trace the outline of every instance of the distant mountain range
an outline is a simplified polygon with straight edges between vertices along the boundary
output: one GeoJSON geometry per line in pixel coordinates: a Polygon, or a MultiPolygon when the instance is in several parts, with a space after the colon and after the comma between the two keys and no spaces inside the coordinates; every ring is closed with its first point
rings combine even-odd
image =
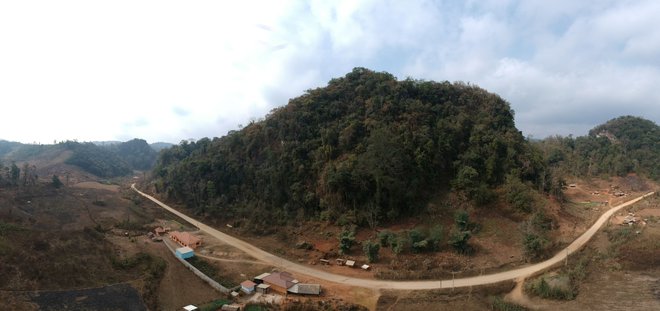
{"type": "MultiPolygon", "coordinates": [[[[33,162],[42,161],[46,158],[54,158],[61,162],[77,166],[90,173],[100,177],[115,177],[129,174],[134,170],[146,171],[153,167],[159,151],[174,145],[161,142],[150,145],[143,139],[134,139],[126,142],[114,141],[77,142],[67,141],[49,145],[27,144],[0,140],[0,162],[33,162]]],[[[58,164],[50,161],[50,165],[58,164]]]]}

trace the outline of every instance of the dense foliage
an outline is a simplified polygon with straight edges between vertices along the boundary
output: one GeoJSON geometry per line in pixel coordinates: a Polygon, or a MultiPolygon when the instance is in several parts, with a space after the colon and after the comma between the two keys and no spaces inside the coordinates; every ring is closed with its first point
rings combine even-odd
{"type": "Polygon", "coordinates": [[[81,143],[69,141],[60,144],[72,152],[71,157],[66,160],[65,163],[77,166],[91,173],[100,177],[113,177],[126,175],[130,173],[131,171],[128,165],[117,156],[114,152],[110,152],[105,148],[96,145],[92,143],[81,143]]]}
{"type": "Polygon", "coordinates": [[[136,170],[149,170],[154,166],[158,153],[144,140],[138,138],[112,146],[109,148],[116,153],[123,161],[127,163],[130,168],[136,170]]]}
{"type": "Polygon", "coordinates": [[[42,158],[52,158],[65,151],[70,151],[71,155],[64,163],[78,166],[88,172],[101,177],[114,177],[127,175],[133,170],[148,170],[152,168],[157,158],[157,152],[143,139],[134,139],[123,143],[81,143],[74,141],[66,141],[51,145],[33,144],[23,144],[15,142],[0,141],[0,184],[9,180],[9,173],[4,170],[7,165],[2,166],[3,158],[5,163],[12,162],[24,162],[42,158]]]}
{"type": "Polygon", "coordinates": [[[501,184],[508,175],[544,188],[545,173],[542,155],[533,149],[514,126],[513,113],[508,104],[498,96],[477,87],[460,83],[419,81],[410,79],[398,81],[390,74],[356,68],[344,77],[331,80],[327,87],[311,90],[282,107],[275,109],[261,121],[253,122],[239,131],[231,131],[226,137],[187,142],[162,151],[154,171],[156,190],[181,201],[201,213],[252,218],[257,214],[262,221],[285,221],[293,216],[308,217],[318,216],[330,220],[343,216],[352,217],[355,223],[372,225],[379,221],[413,213],[425,205],[430,195],[450,186],[465,193],[478,203],[487,203],[493,196],[493,188],[501,184]]]}
{"type": "Polygon", "coordinates": [[[548,138],[538,143],[539,148],[543,150],[548,164],[553,170],[559,171],[558,175],[575,175],[584,177],[595,176],[622,176],[633,172],[660,181],[660,127],[653,122],[639,117],[623,116],[609,121],[591,130],[589,135],[575,138],[557,136],[548,138]]]}

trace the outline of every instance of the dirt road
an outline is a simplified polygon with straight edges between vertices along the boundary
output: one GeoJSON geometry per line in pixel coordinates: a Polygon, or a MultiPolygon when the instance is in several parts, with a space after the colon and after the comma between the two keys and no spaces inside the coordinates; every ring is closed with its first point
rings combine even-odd
{"type": "Polygon", "coordinates": [[[492,274],[449,280],[403,281],[378,280],[357,278],[334,274],[289,261],[267,252],[241,240],[221,232],[178,211],[161,202],[153,197],[138,190],[133,183],[132,188],[141,195],[151,200],[163,208],[182,218],[206,233],[240,250],[257,259],[289,271],[304,274],[328,281],[352,286],[367,287],[374,289],[393,289],[408,290],[431,289],[473,286],[491,284],[529,276],[545,270],[565,260],[567,256],[580,249],[614,213],[625,207],[633,204],[654,193],[652,192],[621,204],[606,211],[590,228],[567,247],[548,260],[539,263],[516,269],[492,274]]]}

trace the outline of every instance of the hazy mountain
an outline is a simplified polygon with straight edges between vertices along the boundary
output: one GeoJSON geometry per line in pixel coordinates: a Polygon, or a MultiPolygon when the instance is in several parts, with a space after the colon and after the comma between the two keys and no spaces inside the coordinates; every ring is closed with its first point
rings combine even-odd
{"type": "Polygon", "coordinates": [[[174,144],[165,142],[156,142],[150,144],[151,148],[158,152],[163,149],[169,148],[173,146],[174,146],[174,144]]]}

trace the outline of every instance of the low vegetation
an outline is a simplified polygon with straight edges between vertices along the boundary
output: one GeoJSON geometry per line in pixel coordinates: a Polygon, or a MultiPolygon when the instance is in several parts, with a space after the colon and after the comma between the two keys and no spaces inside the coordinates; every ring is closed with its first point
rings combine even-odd
{"type": "Polygon", "coordinates": [[[492,310],[497,311],[527,311],[528,309],[519,305],[509,302],[505,301],[500,297],[499,296],[492,299],[491,308],[492,310]]]}
{"type": "Polygon", "coordinates": [[[143,299],[149,308],[153,310],[158,309],[158,290],[161,280],[164,275],[167,264],[162,258],[155,257],[144,252],[140,252],[131,257],[120,259],[111,256],[112,265],[118,270],[133,271],[139,271],[144,277],[144,287],[142,291],[143,299]]]}

